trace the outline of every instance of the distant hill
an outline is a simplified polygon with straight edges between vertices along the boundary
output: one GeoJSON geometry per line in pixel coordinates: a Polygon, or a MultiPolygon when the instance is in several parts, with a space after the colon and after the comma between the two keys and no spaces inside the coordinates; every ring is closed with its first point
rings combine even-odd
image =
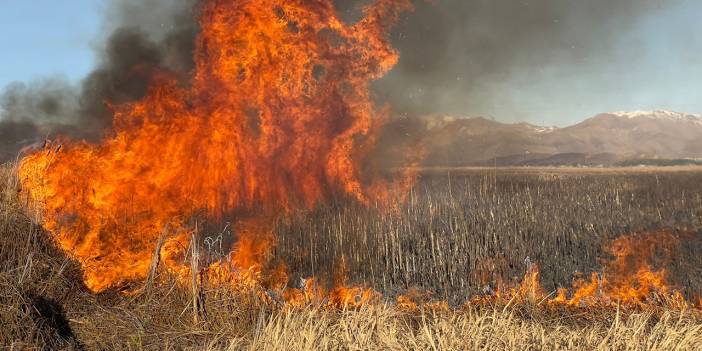
{"type": "MultiPolygon", "coordinates": [[[[383,165],[398,166],[403,158],[404,149],[421,147],[424,151],[423,166],[457,167],[462,166],[547,166],[570,165],[594,166],[605,165],[664,165],[697,164],[702,160],[702,116],[662,110],[652,111],[617,112],[600,114],[574,125],[562,128],[537,126],[527,123],[502,123],[481,117],[463,118],[448,116],[430,116],[418,118],[405,118],[393,120],[380,139],[380,149],[385,150],[380,157],[383,165]]],[[[43,138],[53,135],[48,130],[53,130],[54,134],[81,135],[75,127],[63,126],[38,127],[31,124],[6,122],[0,125],[0,161],[15,159],[21,150],[42,144],[43,138]]]]}
{"type": "Polygon", "coordinates": [[[480,117],[462,118],[447,116],[434,116],[396,121],[391,128],[405,129],[403,145],[411,141],[422,146],[426,153],[424,166],[482,166],[491,165],[504,166],[527,165],[537,166],[558,165],[614,165],[636,163],[638,159],[644,164],[669,164],[665,160],[675,160],[674,164],[693,163],[702,158],[702,116],[676,112],[660,110],[652,111],[617,112],[600,114],[574,125],[562,128],[538,126],[526,123],[506,124],[480,117]]]}

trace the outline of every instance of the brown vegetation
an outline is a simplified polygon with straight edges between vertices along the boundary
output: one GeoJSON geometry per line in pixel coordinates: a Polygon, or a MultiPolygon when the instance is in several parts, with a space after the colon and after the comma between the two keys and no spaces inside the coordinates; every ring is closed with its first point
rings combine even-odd
{"type": "MultiPolygon", "coordinates": [[[[2,167],[0,179],[0,250],[1,344],[12,349],[245,349],[268,350],[311,349],[611,349],[697,349],[702,347],[702,319],[696,310],[656,308],[548,308],[530,301],[461,305],[456,302],[498,279],[524,275],[526,255],[542,264],[542,282],[548,289],[569,284],[574,270],[597,270],[603,243],[620,234],[677,223],[690,229],[700,227],[701,191],[697,186],[702,174],[595,176],[574,177],[483,174],[451,178],[450,187],[446,176],[426,176],[417,187],[407,205],[395,213],[382,213],[347,204],[331,206],[287,220],[278,230],[279,240],[276,254],[291,260],[291,269],[301,277],[332,271],[333,262],[343,256],[353,280],[374,286],[388,295],[382,302],[357,308],[331,309],[319,301],[295,309],[274,303],[254,288],[249,294],[210,285],[202,291],[203,317],[195,322],[192,317],[192,292],[182,288],[163,270],[149,286],[137,281],[129,292],[110,290],[96,295],[83,285],[80,266],[57,250],[26,209],[11,167],[2,167]],[[429,303],[410,310],[391,297],[412,289],[435,291],[438,299],[448,298],[454,307],[429,303]]],[[[670,270],[670,279],[691,297],[700,284],[700,264],[694,260],[695,233],[675,251],[675,257],[653,262],[670,270]]],[[[681,230],[667,233],[680,237],[681,230]]]]}
{"type": "Polygon", "coordinates": [[[479,293],[488,285],[494,288],[496,279],[519,280],[526,269],[526,257],[542,266],[542,284],[550,291],[569,285],[577,272],[587,275],[602,268],[609,256],[602,248],[621,235],[672,228],[673,236],[684,236],[675,247],[671,256],[664,256],[652,265],[669,270],[672,284],[691,294],[702,291],[702,260],[697,253],[702,249],[701,235],[694,230],[702,227],[702,172],[670,172],[562,173],[560,169],[538,172],[533,170],[499,169],[426,173],[414,188],[406,206],[392,215],[363,207],[346,204],[326,207],[288,220],[278,231],[279,243],[277,249],[291,267],[305,276],[315,276],[332,270],[338,259],[344,257],[351,276],[384,292],[400,292],[411,287],[434,292],[440,298],[459,304],[468,295],[479,293]]]}

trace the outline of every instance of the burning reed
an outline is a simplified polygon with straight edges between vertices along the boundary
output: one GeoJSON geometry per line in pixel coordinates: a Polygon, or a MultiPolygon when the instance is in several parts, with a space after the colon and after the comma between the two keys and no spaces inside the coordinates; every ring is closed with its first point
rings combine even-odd
{"type": "Polygon", "coordinates": [[[402,12],[412,9],[409,0],[379,0],[364,7],[362,20],[349,25],[340,19],[331,0],[308,2],[273,0],[237,2],[209,0],[200,2],[200,30],[193,55],[195,67],[188,86],[183,86],[174,74],[165,71],[153,76],[144,100],[110,106],[114,114],[112,133],[98,144],[65,140],[51,143],[22,159],[18,169],[23,191],[41,212],[43,226],[69,255],[81,261],[86,285],[96,293],[146,277],[155,245],[165,226],[171,229],[160,255],[165,266],[188,277],[182,262],[197,222],[218,223],[231,222],[238,229],[230,264],[232,270],[260,273],[272,244],[271,233],[276,218],[292,210],[313,207],[336,196],[346,196],[362,204],[400,200],[414,177],[408,173],[390,181],[379,174],[370,157],[388,109],[377,109],[370,97],[369,84],[391,70],[399,56],[389,42],[389,31],[402,12]]]}
{"type": "Polygon", "coordinates": [[[498,284],[518,284],[527,269],[526,258],[541,266],[541,282],[547,291],[554,292],[559,288],[570,287],[574,279],[590,279],[592,272],[609,274],[605,266],[616,258],[609,246],[619,237],[639,232],[629,237],[632,242],[643,241],[657,243],[648,247],[651,269],[655,271],[665,268],[671,284],[691,298],[702,290],[702,263],[697,253],[701,249],[700,234],[693,232],[702,225],[702,192],[699,187],[700,173],[648,174],[593,174],[559,175],[558,171],[546,175],[514,174],[498,171],[497,175],[486,172],[446,175],[425,174],[414,188],[406,205],[396,214],[390,215],[360,206],[340,204],[288,219],[279,227],[277,252],[284,256],[292,269],[304,275],[318,275],[332,268],[340,257],[346,258],[350,276],[379,290],[395,295],[412,288],[433,292],[436,298],[459,304],[468,296],[496,290],[498,284]]]}
{"type": "MultiPolygon", "coordinates": [[[[539,280],[534,263],[528,272],[523,258],[509,259],[515,262],[515,273],[525,284],[494,291],[489,299],[451,309],[441,301],[443,292],[431,295],[424,290],[407,291],[398,287],[401,297],[353,308],[327,308],[323,299],[313,300],[297,309],[277,305],[261,287],[238,291],[226,286],[206,285],[202,291],[206,319],[192,320],[192,294],[178,285],[178,277],[161,268],[156,274],[156,283],[147,290],[127,295],[111,290],[96,295],[82,284],[81,266],[55,248],[48,235],[30,221],[19,198],[12,170],[3,167],[0,230],[2,267],[0,290],[3,299],[1,343],[17,348],[110,349],[266,349],[270,350],[328,348],[405,349],[535,348],[540,349],[671,349],[695,349],[702,346],[702,323],[698,312],[669,307],[630,309],[624,305],[583,309],[577,306],[548,307],[549,288],[541,291],[531,283],[554,275],[557,265],[545,255],[532,254],[530,260],[543,262],[539,280]]],[[[698,197],[700,174],[677,174],[659,178],[660,189],[650,188],[656,177],[606,176],[556,179],[536,177],[506,176],[495,183],[484,175],[471,175],[463,179],[452,178],[452,187],[462,182],[494,193],[502,206],[490,209],[501,216],[487,217],[481,228],[502,228],[497,218],[512,218],[511,227],[530,224],[519,206],[507,204],[526,197],[516,195],[527,190],[535,195],[561,181],[561,189],[539,199],[532,212],[557,207],[548,217],[559,224],[565,222],[578,205],[549,203],[569,194],[580,195],[587,190],[595,205],[616,209],[602,233],[609,233],[630,225],[646,225],[659,222],[658,206],[668,208],[659,215],[670,216],[690,225],[699,220],[698,207],[692,211],[688,205],[698,197]],[[619,192],[620,203],[608,194],[619,192]],[[650,198],[641,197],[645,189],[650,198]],[[609,183],[609,187],[592,187],[609,183]],[[623,200],[637,198],[640,202],[623,200]]],[[[440,196],[422,199],[415,193],[407,207],[398,213],[381,215],[362,206],[354,209],[321,208],[305,219],[295,218],[278,230],[290,234],[293,228],[328,228],[355,213],[356,225],[340,237],[318,242],[309,256],[301,255],[292,263],[306,261],[318,272],[324,271],[323,262],[335,262],[339,256],[345,257],[350,283],[364,281],[373,286],[383,283],[362,275],[365,269],[382,272],[385,268],[370,260],[359,268],[352,252],[387,252],[388,258],[407,254],[395,252],[402,246],[377,247],[360,224],[375,223],[382,229],[410,219],[406,213],[431,214],[431,218],[413,217],[412,221],[449,222],[447,212],[436,210],[440,196]]],[[[679,241],[687,238],[672,230],[663,236],[663,245],[651,245],[659,236],[643,234],[622,237],[639,243],[638,252],[658,251],[675,255],[650,262],[655,266],[666,265],[671,283],[685,283],[677,278],[686,276],[693,285],[701,267],[693,261],[683,264],[687,253],[669,241],[672,235],[679,241]]],[[[581,248],[592,244],[594,256],[603,256],[606,261],[591,264],[583,257],[577,269],[604,272],[608,278],[618,258],[601,250],[601,235],[575,235],[581,248]]],[[[424,287],[441,286],[438,282],[451,280],[421,260],[432,259],[430,244],[415,247],[415,262],[424,265],[424,287]]],[[[278,254],[311,251],[306,238],[294,245],[294,236],[284,236],[277,246],[278,254]]],[[[433,189],[425,194],[450,196],[445,183],[435,178],[424,179],[415,189],[433,189]]],[[[468,204],[468,188],[450,190],[454,202],[468,204]]],[[[482,275],[466,269],[466,284],[483,287],[482,275]]],[[[445,235],[433,240],[479,240],[461,237],[481,233],[456,231],[452,238],[445,235]]],[[[546,236],[552,222],[532,223],[534,230],[546,236]]],[[[546,252],[557,253],[559,242],[544,241],[546,252]]],[[[290,263],[290,273],[306,275],[290,263]]],[[[418,233],[406,232],[407,239],[417,240],[418,233]]],[[[570,276],[564,276],[561,286],[570,286],[570,276]]],[[[489,274],[496,276],[507,270],[503,267],[489,274]]],[[[471,207],[473,213],[489,208],[471,207]]],[[[508,240],[504,234],[495,240],[508,240]]]]}

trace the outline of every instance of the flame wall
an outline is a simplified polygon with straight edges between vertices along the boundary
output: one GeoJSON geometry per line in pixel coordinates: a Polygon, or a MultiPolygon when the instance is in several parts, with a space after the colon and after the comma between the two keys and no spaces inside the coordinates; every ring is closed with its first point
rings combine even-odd
{"type": "MultiPolygon", "coordinates": [[[[171,237],[166,246],[165,262],[177,262],[188,243],[191,219],[200,214],[215,219],[231,213],[248,213],[246,217],[269,218],[297,206],[312,206],[340,192],[366,203],[384,195],[389,185],[363,170],[363,159],[372,148],[384,113],[375,110],[367,89],[370,82],[384,75],[399,59],[387,39],[388,31],[400,12],[411,7],[407,0],[382,0],[364,8],[364,18],[350,26],[339,19],[331,1],[258,0],[242,1],[209,0],[201,3],[200,32],[194,53],[195,67],[190,84],[184,86],[169,72],[154,74],[147,96],[139,102],[110,106],[114,113],[113,134],[98,144],[66,142],[25,157],[20,166],[21,183],[31,199],[42,205],[44,227],[54,236],[62,248],[83,263],[87,287],[98,292],[116,284],[145,277],[154,247],[167,223],[171,237]]],[[[252,232],[249,241],[268,234],[252,232]]]]}

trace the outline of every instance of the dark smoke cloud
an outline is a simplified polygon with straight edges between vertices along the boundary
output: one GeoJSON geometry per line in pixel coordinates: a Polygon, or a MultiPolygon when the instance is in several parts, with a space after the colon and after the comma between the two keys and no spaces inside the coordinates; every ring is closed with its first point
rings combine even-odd
{"type": "Polygon", "coordinates": [[[165,70],[175,73],[185,80],[194,66],[192,55],[194,49],[197,32],[195,0],[130,0],[112,1],[107,11],[106,32],[111,33],[105,40],[106,44],[100,54],[101,65],[84,80],[82,93],[80,99],[81,126],[93,132],[100,132],[110,125],[111,115],[105,104],[105,100],[117,104],[137,100],[145,95],[150,78],[157,70],[165,70]]]}
{"type": "Polygon", "coordinates": [[[643,48],[642,43],[630,42],[623,47],[613,38],[634,28],[641,19],[662,7],[674,5],[678,0],[663,1],[659,0],[438,0],[415,2],[417,8],[394,33],[393,41],[401,53],[400,63],[388,76],[375,85],[379,100],[389,100],[396,111],[411,114],[454,114],[463,115],[487,110],[504,100],[503,84],[520,77],[532,77],[544,74],[554,67],[565,67],[571,71],[587,72],[588,67],[602,67],[610,60],[627,56],[636,57],[643,48]]]}
{"type": "MultiPolygon", "coordinates": [[[[630,29],[642,17],[665,3],[661,0],[442,0],[428,1],[416,0],[416,12],[407,15],[394,32],[392,40],[402,55],[398,66],[386,77],[375,84],[374,91],[378,101],[389,102],[397,113],[408,115],[467,113],[480,110],[494,102],[500,91],[495,89],[494,82],[504,82],[521,73],[537,71],[564,64],[580,67],[602,64],[602,60],[617,55],[634,54],[630,46],[625,53],[611,40],[612,34],[630,29]]],[[[98,50],[98,67],[76,88],[64,82],[47,80],[27,85],[13,85],[3,93],[0,104],[0,159],[13,155],[24,145],[60,131],[74,137],[96,140],[109,128],[111,116],[104,102],[120,103],[137,100],[145,94],[150,75],[156,70],[168,69],[186,80],[193,67],[192,54],[198,29],[195,0],[115,0],[108,3],[103,33],[98,50]]],[[[359,7],[369,0],[334,0],[344,19],[352,21],[360,17],[359,7]]],[[[669,0],[666,5],[679,0],[669,0]]]]}
{"type": "Polygon", "coordinates": [[[104,37],[99,40],[100,44],[97,48],[98,66],[77,86],[72,86],[67,82],[57,79],[38,80],[28,84],[16,83],[9,86],[0,95],[0,160],[15,158],[21,149],[58,134],[80,139],[95,140],[110,130],[111,114],[105,102],[120,103],[138,100],[145,94],[150,78],[157,71],[166,70],[185,80],[194,65],[192,57],[197,29],[195,0],[115,0],[107,4],[104,27],[104,37]]]}

